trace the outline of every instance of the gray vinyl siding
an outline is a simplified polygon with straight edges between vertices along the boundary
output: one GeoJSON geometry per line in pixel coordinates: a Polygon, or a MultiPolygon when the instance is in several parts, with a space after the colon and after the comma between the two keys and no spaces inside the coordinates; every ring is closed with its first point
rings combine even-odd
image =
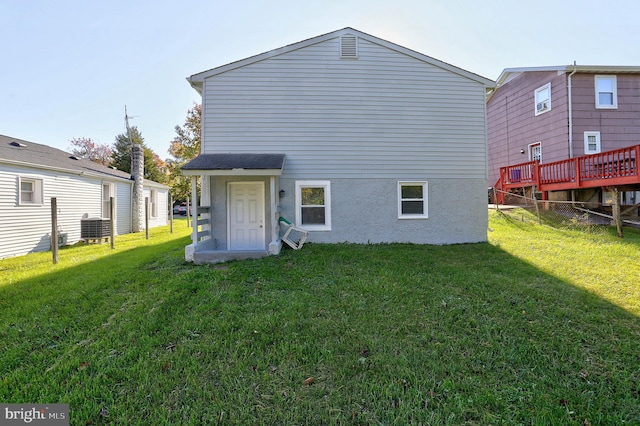
{"type": "Polygon", "coordinates": [[[374,43],[359,39],[359,59],[339,59],[339,37],[325,41],[206,78],[203,92],[203,122],[204,136],[203,153],[234,152],[286,153],[287,157],[282,178],[306,179],[353,178],[397,178],[419,174],[434,178],[486,178],[486,158],[484,85],[460,75],[374,43]]]}

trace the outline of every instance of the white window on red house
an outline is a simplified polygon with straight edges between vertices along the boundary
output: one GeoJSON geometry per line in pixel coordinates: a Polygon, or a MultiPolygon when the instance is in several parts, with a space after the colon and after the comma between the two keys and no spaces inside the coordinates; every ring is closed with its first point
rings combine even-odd
{"type": "Polygon", "coordinates": [[[584,144],[585,154],[591,154],[600,153],[601,149],[600,132],[596,131],[588,131],[584,133],[584,144]]]}
{"type": "Polygon", "coordinates": [[[617,108],[617,81],[616,76],[595,75],[595,96],[596,108],[611,109],[617,108]]]}
{"type": "Polygon", "coordinates": [[[551,83],[548,83],[543,86],[535,90],[534,94],[535,104],[535,116],[542,114],[551,110],[551,83]]]}

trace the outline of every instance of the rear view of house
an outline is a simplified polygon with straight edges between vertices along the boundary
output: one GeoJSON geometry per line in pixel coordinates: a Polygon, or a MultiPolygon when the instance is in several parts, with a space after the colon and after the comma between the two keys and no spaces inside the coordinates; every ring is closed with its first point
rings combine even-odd
{"type": "Polygon", "coordinates": [[[350,28],[346,28],[190,76],[187,81],[203,96],[202,154],[181,169],[185,175],[193,176],[194,200],[197,179],[201,180],[201,197],[193,208],[201,218],[193,233],[193,244],[187,248],[187,257],[197,263],[280,252],[281,217],[309,233],[307,241],[327,243],[351,242],[360,243],[402,242],[440,244],[486,241],[487,222],[485,96],[493,81],[400,46],[350,28]]]}
{"type": "MultiPolygon", "coordinates": [[[[74,244],[82,238],[82,219],[104,219],[113,220],[116,235],[133,232],[133,220],[139,220],[133,213],[134,182],[130,174],[101,165],[48,146],[0,135],[0,259],[50,249],[51,219],[51,199],[56,197],[58,210],[57,215],[59,235],[63,244],[74,244]],[[110,206],[111,196],[115,201],[115,217],[111,217],[110,206]]],[[[168,198],[168,186],[144,179],[142,196],[150,201],[150,228],[167,224],[168,198]]]]}

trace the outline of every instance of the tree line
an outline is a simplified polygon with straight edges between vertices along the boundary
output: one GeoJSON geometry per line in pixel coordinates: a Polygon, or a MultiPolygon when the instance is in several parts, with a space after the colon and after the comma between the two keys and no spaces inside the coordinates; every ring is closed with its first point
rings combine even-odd
{"type": "Polygon", "coordinates": [[[106,166],[114,167],[124,172],[131,173],[131,147],[133,143],[142,145],[144,149],[144,178],[150,180],[170,186],[173,200],[186,200],[191,191],[190,180],[181,174],[181,167],[200,153],[201,137],[201,115],[202,109],[200,104],[194,104],[193,108],[189,109],[183,126],[175,125],[176,136],[170,143],[169,153],[174,159],[163,160],[146,145],[141,133],[136,126],[130,127],[129,134],[124,133],[116,136],[113,145],[103,144],[98,144],[90,138],[84,137],[71,139],[71,152],[76,156],[87,159],[106,166]]]}

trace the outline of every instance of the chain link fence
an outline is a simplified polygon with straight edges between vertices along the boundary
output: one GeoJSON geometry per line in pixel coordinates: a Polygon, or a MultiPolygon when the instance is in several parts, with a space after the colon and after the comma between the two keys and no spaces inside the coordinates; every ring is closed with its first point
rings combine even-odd
{"type": "MultiPolygon", "coordinates": [[[[543,201],[533,198],[527,194],[521,195],[500,191],[494,189],[493,200],[495,195],[501,192],[505,195],[505,205],[494,204],[494,208],[515,219],[525,222],[534,222],[560,229],[579,230],[586,233],[597,234],[605,234],[610,226],[615,226],[610,205],[590,202],[556,201],[543,201]],[[531,214],[526,215],[514,209],[513,206],[528,210],[531,214]]],[[[640,221],[624,220],[624,226],[640,228],[640,221]]]]}

